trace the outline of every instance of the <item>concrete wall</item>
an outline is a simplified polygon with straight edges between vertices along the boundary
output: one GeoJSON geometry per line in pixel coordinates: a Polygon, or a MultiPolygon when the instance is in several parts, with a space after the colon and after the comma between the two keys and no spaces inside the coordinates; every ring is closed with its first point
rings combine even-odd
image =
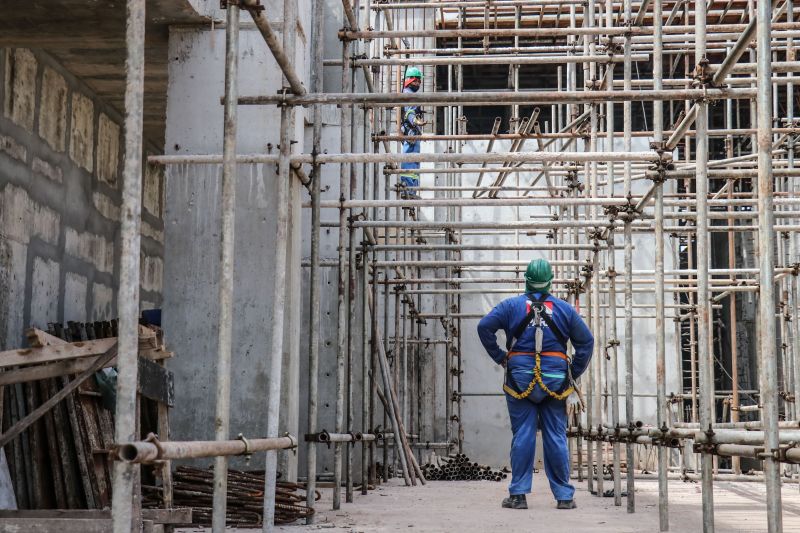
{"type": "MultiPolygon", "coordinates": [[[[164,324],[170,346],[178,352],[168,367],[175,372],[176,407],[172,419],[172,439],[214,439],[216,366],[218,335],[218,285],[220,261],[221,199],[221,168],[216,165],[189,165],[167,169],[167,193],[164,324]]],[[[266,407],[269,376],[273,296],[277,167],[273,165],[240,165],[236,194],[232,392],[230,434],[254,437],[266,434],[266,407]]],[[[225,30],[201,28],[171,30],[166,149],[169,154],[222,153],[223,109],[218,100],[224,91],[225,30]]],[[[289,263],[287,271],[284,354],[284,377],[281,430],[298,434],[298,373],[300,313],[300,184],[291,180],[289,263]]],[[[243,26],[240,39],[239,90],[242,95],[275,94],[281,87],[282,75],[259,33],[252,24],[243,26]]],[[[275,107],[239,107],[238,153],[278,153],[280,111],[275,107]]],[[[296,71],[306,81],[310,26],[307,1],[300,3],[297,31],[296,71]]],[[[294,152],[304,152],[304,111],[298,109],[292,138],[294,152]]],[[[279,468],[291,476],[294,470],[292,454],[287,454],[279,468]]],[[[282,12],[269,12],[274,28],[280,28],[282,12]]],[[[219,16],[217,3],[208,2],[204,7],[219,16]]],[[[251,466],[263,465],[263,453],[252,460],[251,466]]],[[[250,17],[243,12],[243,23],[250,17]]]]}
{"type": "MultiPolygon", "coordinates": [[[[123,159],[122,120],[118,113],[101,100],[46,54],[25,49],[0,49],[0,101],[2,105],[0,116],[0,349],[23,346],[23,328],[33,325],[46,329],[48,322],[86,321],[116,318],[116,292],[118,287],[120,242],[119,227],[123,159]]],[[[163,187],[161,171],[149,167],[145,175],[143,197],[141,299],[143,309],[160,306],[163,263],[163,187]]]]}

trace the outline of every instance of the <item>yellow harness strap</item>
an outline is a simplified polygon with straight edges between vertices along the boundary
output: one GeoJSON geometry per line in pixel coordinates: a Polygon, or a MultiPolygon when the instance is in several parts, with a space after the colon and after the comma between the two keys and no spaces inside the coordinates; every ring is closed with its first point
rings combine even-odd
{"type": "MultiPolygon", "coordinates": [[[[535,356],[536,362],[533,372],[533,378],[526,390],[521,393],[515,391],[505,383],[503,385],[503,391],[518,400],[527,398],[531,393],[537,384],[541,387],[543,391],[556,400],[564,400],[574,391],[574,387],[570,386],[565,391],[558,393],[552,391],[543,382],[541,374],[541,353],[536,351],[535,356]]],[[[552,356],[565,357],[560,354],[552,356]]]]}

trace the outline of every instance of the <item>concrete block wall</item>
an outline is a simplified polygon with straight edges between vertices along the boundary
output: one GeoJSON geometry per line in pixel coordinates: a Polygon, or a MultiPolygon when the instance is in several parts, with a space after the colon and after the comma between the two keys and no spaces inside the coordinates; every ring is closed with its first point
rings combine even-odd
{"type": "MultiPolygon", "coordinates": [[[[0,349],[19,347],[23,342],[23,329],[31,324],[45,328],[48,322],[82,321],[108,319],[116,317],[116,296],[119,278],[120,224],[123,146],[122,117],[46,53],[26,49],[0,49],[0,249],[0,349]]],[[[148,166],[144,181],[142,225],[142,308],[160,306],[163,266],[163,171],[148,166]]],[[[149,152],[161,151],[151,146],[149,152]]]]}

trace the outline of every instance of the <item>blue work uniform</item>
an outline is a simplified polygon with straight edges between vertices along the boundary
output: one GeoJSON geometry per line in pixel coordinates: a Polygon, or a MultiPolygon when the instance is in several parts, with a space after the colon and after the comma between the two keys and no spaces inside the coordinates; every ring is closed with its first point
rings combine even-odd
{"type": "MultiPolygon", "coordinates": [[[[550,397],[537,383],[528,397],[519,400],[506,393],[507,405],[513,433],[511,452],[512,479],[509,488],[510,495],[529,494],[531,490],[537,428],[542,431],[545,470],[555,500],[572,500],[575,488],[570,484],[570,460],[568,453],[566,429],[567,421],[565,401],[550,397]]],[[[508,359],[505,351],[497,345],[496,330],[503,329],[508,339],[526,317],[530,309],[530,303],[541,297],[539,293],[528,293],[504,300],[480,321],[477,328],[482,345],[497,364],[507,361],[507,379],[513,379],[518,390],[523,391],[531,384],[536,363],[534,355],[517,355],[508,359]]],[[[586,369],[592,357],[594,341],[592,334],[576,310],[565,301],[549,295],[543,302],[547,313],[558,330],[571,341],[574,351],[571,366],[572,379],[577,379],[586,369]]],[[[564,391],[568,386],[567,360],[554,356],[541,356],[541,377],[546,387],[555,392],[564,391]]],[[[532,321],[512,346],[512,352],[531,353],[535,352],[535,332],[537,325],[532,321]]],[[[543,331],[542,352],[560,352],[565,354],[567,348],[545,322],[541,321],[543,331]]]]}
{"type": "MultiPolygon", "coordinates": [[[[421,116],[422,112],[420,106],[413,105],[402,107],[402,117],[401,128],[403,135],[410,136],[418,136],[422,133],[419,127],[415,122],[416,116],[421,116]]],[[[403,162],[401,165],[401,170],[408,170],[411,172],[400,174],[400,183],[406,187],[409,196],[416,196],[415,190],[419,185],[419,174],[414,171],[420,168],[420,162],[403,162]]],[[[406,140],[402,142],[402,153],[406,154],[411,153],[420,153],[420,141],[416,140],[406,140]]],[[[410,86],[403,89],[403,93],[415,93],[418,91],[410,86]]]]}

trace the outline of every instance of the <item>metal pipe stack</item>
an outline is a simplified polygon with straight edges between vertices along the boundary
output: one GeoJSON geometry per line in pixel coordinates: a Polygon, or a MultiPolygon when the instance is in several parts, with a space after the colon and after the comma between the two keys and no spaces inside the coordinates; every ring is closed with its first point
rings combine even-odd
{"type": "Polygon", "coordinates": [[[446,457],[439,456],[432,454],[430,461],[422,466],[423,472],[427,479],[432,480],[462,481],[485,480],[498,482],[507,478],[507,470],[497,470],[485,465],[480,465],[476,462],[471,462],[468,456],[462,453],[456,454],[451,454],[446,457]]]}

